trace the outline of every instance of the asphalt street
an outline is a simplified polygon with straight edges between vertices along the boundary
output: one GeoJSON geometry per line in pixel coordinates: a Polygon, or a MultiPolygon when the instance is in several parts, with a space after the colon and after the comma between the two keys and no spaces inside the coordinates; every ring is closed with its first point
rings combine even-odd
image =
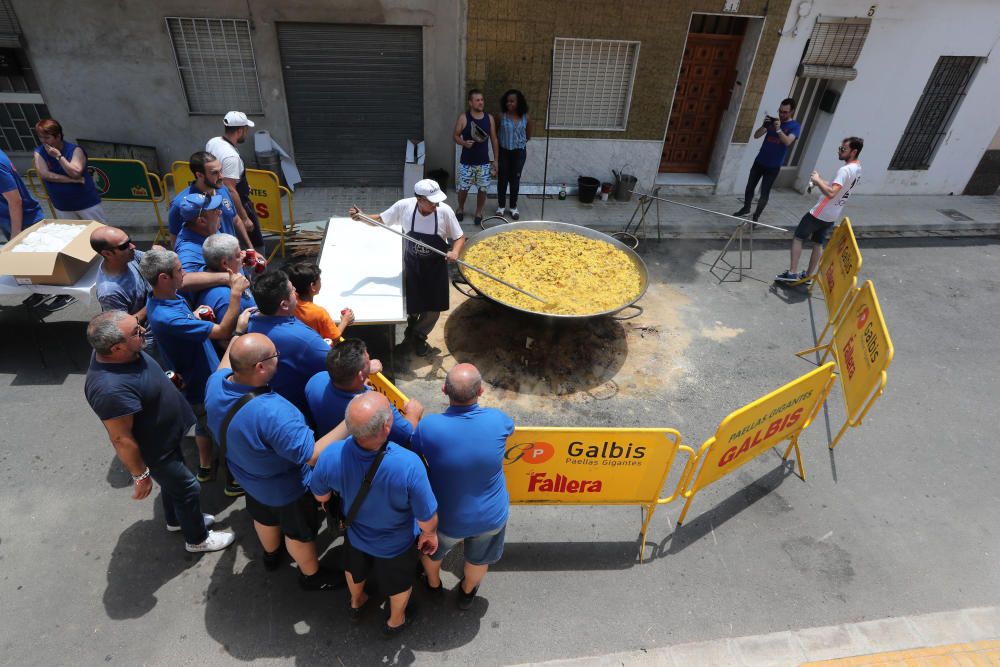
{"type": "MultiPolygon", "coordinates": [[[[302,593],[293,568],[265,573],[244,502],[225,499],[219,483],[204,485],[202,506],[238,535],[237,544],[221,554],[187,555],[180,536],[165,532],[159,500],[131,501],[130,482],[82,392],[89,351],[82,334],[87,312],[77,305],[35,323],[15,301],[0,301],[0,611],[0,664],[306,664],[501,664],[585,656],[719,638],[998,604],[1000,597],[996,428],[998,297],[998,238],[875,239],[862,242],[862,279],[874,280],[896,350],[886,394],[831,454],[826,445],[845,417],[839,387],[801,441],[807,480],[802,481],[771,451],[697,495],[684,527],[674,527],[682,503],[661,506],[652,521],[642,564],[638,563],[640,510],[634,507],[514,507],[511,512],[505,557],[490,573],[471,612],[458,612],[451,597],[437,603],[418,590],[419,618],[406,635],[383,641],[376,612],[358,626],[348,625],[346,592],[302,593]]],[[[758,242],[753,268],[742,282],[721,282],[707,272],[719,242],[664,241],[640,247],[652,279],[641,316],[624,322],[584,323],[592,337],[458,300],[437,334],[452,353],[427,361],[400,355],[398,386],[433,410],[442,410],[441,375],[458,359],[488,365],[501,386],[489,388],[484,402],[507,409],[519,424],[573,426],[667,426],[679,429],[687,445],[700,446],[726,414],[813,368],[793,352],[811,346],[825,319],[824,304],[799,289],[775,289],[769,278],[787,266],[785,243],[758,242]],[[582,361],[563,358],[561,388],[530,367],[505,370],[497,359],[538,345],[551,346],[551,356],[596,336],[606,342],[582,361]],[[460,336],[470,323],[500,332],[478,347],[460,336]]],[[[461,558],[453,553],[446,562],[445,585],[455,586],[461,558]]]]}

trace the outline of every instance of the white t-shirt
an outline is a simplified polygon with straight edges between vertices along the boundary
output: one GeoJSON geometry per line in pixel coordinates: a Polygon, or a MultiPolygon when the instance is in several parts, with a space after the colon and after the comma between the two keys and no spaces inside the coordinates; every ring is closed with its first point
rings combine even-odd
{"type": "MultiPolygon", "coordinates": [[[[404,233],[409,233],[411,229],[411,221],[417,201],[415,196],[398,201],[380,215],[384,223],[399,226],[404,233]]],[[[463,236],[463,232],[452,208],[446,203],[442,202],[437,209],[438,235],[446,242],[453,241],[463,236]]],[[[433,234],[435,225],[434,212],[429,216],[424,216],[417,210],[413,223],[413,231],[426,234],[433,234]]]]}
{"type": "Polygon", "coordinates": [[[836,223],[840,218],[842,211],[848,200],[852,190],[860,180],[861,166],[857,161],[852,161],[840,167],[834,179],[830,185],[838,184],[842,186],[833,198],[823,196],[811,210],[810,214],[821,220],[836,223]]]}
{"type": "Polygon", "coordinates": [[[221,136],[210,139],[207,143],[205,150],[218,158],[221,162],[222,176],[239,181],[245,169],[243,160],[238,150],[221,136]]]}

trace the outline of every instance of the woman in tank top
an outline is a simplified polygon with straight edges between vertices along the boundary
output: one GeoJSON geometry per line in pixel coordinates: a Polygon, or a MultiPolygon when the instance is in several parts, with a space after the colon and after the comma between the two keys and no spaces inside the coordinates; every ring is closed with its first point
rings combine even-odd
{"type": "Polygon", "coordinates": [[[521,175],[526,159],[526,145],[532,134],[533,124],[528,115],[528,105],[524,96],[519,90],[511,89],[502,96],[500,102],[500,113],[496,116],[498,130],[499,146],[497,194],[498,200],[497,215],[503,216],[509,213],[513,221],[520,218],[517,204],[521,175]],[[509,208],[507,208],[507,196],[508,188],[510,193],[509,208]]]}
{"type": "Polygon", "coordinates": [[[86,152],[80,147],[64,139],[62,126],[54,119],[42,119],[33,127],[41,143],[35,150],[34,167],[45,184],[45,188],[57,217],[61,219],[79,219],[106,222],[100,195],[89,170],[86,152]]]}

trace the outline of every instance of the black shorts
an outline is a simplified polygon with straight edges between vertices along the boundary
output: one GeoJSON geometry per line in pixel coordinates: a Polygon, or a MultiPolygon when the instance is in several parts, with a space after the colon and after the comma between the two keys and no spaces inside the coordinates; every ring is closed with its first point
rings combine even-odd
{"type": "Polygon", "coordinates": [[[308,493],[292,503],[278,507],[266,505],[254,499],[248,492],[246,498],[246,506],[249,513],[255,521],[265,526],[274,527],[280,527],[281,531],[285,537],[302,542],[310,542],[314,540],[320,527],[321,520],[317,502],[312,494],[308,493]]]}
{"type": "Polygon", "coordinates": [[[405,592],[412,587],[416,575],[417,553],[414,548],[407,548],[403,553],[392,558],[382,558],[370,555],[352,546],[345,536],[345,567],[355,582],[367,581],[370,577],[381,594],[390,596],[405,592]]]}
{"type": "Polygon", "coordinates": [[[810,240],[820,245],[824,246],[835,223],[821,220],[807,212],[800,221],[795,231],[794,236],[802,240],[810,240]]]}

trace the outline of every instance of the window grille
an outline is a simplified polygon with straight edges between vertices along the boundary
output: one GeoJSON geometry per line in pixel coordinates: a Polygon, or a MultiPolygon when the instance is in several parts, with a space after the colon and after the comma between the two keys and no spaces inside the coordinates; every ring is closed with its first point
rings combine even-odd
{"type": "Polygon", "coordinates": [[[632,41],[556,38],[553,53],[553,73],[551,105],[547,115],[546,126],[551,129],[601,130],[626,130],[627,122],[640,43],[632,41]]]}
{"type": "Polygon", "coordinates": [[[39,144],[33,132],[33,127],[40,119],[50,117],[47,108],[44,104],[18,103],[4,103],[0,102],[0,147],[5,152],[31,152],[39,144]]]}
{"type": "Polygon", "coordinates": [[[249,21],[241,19],[187,18],[167,17],[166,22],[179,72],[186,95],[190,114],[223,114],[230,110],[239,110],[249,114],[263,114],[258,75],[252,47],[249,21]]]}
{"type": "Polygon", "coordinates": [[[948,131],[951,121],[959,107],[981,58],[969,56],[940,56],[900,140],[889,166],[889,170],[925,170],[929,168],[934,153],[940,141],[948,131]]]}

